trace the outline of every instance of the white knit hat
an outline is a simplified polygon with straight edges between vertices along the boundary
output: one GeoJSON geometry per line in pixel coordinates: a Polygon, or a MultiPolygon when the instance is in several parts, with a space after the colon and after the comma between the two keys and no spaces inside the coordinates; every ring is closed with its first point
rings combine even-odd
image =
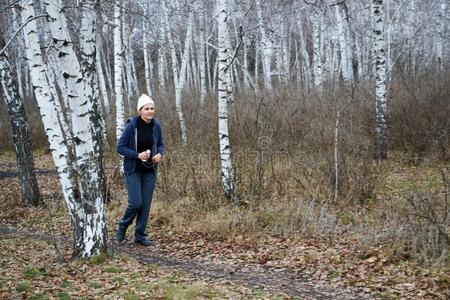
{"type": "Polygon", "coordinates": [[[142,107],[147,104],[150,104],[154,106],[154,102],[148,95],[144,94],[142,94],[139,98],[137,104],[137,111],[139,112],[142,107]]]}

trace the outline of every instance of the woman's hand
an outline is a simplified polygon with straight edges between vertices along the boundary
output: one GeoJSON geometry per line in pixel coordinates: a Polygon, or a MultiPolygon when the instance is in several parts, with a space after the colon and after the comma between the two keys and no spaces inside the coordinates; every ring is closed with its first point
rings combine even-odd
{"type": "Polygon", "coordinates": [[[148,155],[146,151],[144,151],[138,154],[138,158],[143,161],[147,161],[150,157],[149,154],[148,155]]]}
{"type": "Polygon", "coordinates": [[[153,162],[159,163],[160,162],[162,158],[161,154],[157,153],[159,154],[156,154],[156,155],[152,157],[153,162]]]}

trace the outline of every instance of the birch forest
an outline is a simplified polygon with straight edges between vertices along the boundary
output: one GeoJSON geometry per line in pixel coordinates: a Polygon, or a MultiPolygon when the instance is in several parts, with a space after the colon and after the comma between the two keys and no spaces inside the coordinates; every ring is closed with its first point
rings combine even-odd
{"type": "MultiPolygon", "coordinates": [[[[69,279],[77,288],[69,291],[54,282],[44,287],[41,268],[72,278],[62,266],[45,264],[51,256],[78,258],[87,270],[84,276],[101,273],[103,297],[133,299],[204,299],[208,289],[215,299],[259,299],[254,290],[262,287],[265,299],[323,298],[326,292],[331,299],[443,299],[450,296],[450,42],[450,0],[98,0],[0,0],[0,103],[0,249],[2,265],[17,265],[14,270],[5,268],[16,281],[0,280],[0,298],[43,296],[61,299],[95,297],[98,291],[74,279],[69,279]],[[186,274],[196,274],[209,260],[232,266],[264,266],[268,273],[249,267],[254,279],[247,279],[243,273],[198,276],[207,283],[193,290],[194,298],[188,298],[189,286],[180,284],[174,297],[159,275],[139,269],[150,262],[132,248],[115,251],[114,230],[128,199],[122,172],[122,159],[114,150],[128,118],[136,115],[136,104],[140,94],[147,94],[155,101],[155,115],[162,127],[166,151],[158,171],[158,182],[149,218],[150,234],[158,241],[154,255],[176,257],[186,274]],[[108,264],[120,269],[125,280],[116,282],[115,290],[107,287],[113,275],[88,261],[104,256],[108,264]],[[23,263],[48,234],[48,254],[30,264],[23,263]],[[159,283],[145,290],[130,291],[125,281],[141,286],[147,275],[159,283]],[[234,284],[225,288],[210,278],[225,278],[234,284]],[[125,252],[138,260],[139,266],[120,258],[125,252]],[[305,294],[301,278],[308,278],[311,289],[305,294]],[[128,268],[141,271],[143,278],[130,276],[128,268]],[[20,259],[4,254],[20,248],[20,259]],[[291,288],[274,283],[289,278],[291,288]],[[41,275],[30,278],[29,269],[35,268],[41,275]],[[180,262],[193,259],[189,267],[180,262]],[[282,268],[284,273],[271,272],[282,268]]],[[[170,264],[164,260],[153,262],[167,272],[174,272],[170,264]]]]}

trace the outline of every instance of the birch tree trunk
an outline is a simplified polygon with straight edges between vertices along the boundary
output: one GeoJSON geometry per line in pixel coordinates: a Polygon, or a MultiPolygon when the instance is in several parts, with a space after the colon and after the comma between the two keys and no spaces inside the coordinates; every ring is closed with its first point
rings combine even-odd
{"type": "Polygon", "coordinates": [[[283,19],[283,15],[281,10],[276,11],[276,15],[273,22],[274,30],[277,34],[276,35],[276,46],[275,50],[276,62],[276,69],[278,73],[279,81],[282,84],[287,85],[289,82],[289,65],[288,63],[290,59],[289,54],[288,44],[289,40],[289,34],[286,28],[285,22],[283,19]]]}
{"type": "Polygon", "coordinates": [[[255,94],[257,94],[258,95],[260,91],[259,86],[259,69],[260,55],[260,51],[258,47],[255,47],[255,54],[254,73],[254,81],[255,83],[254,88],[255,94]]]}
{"type": "Polygon", "coordinates": [[[272,88],[271,71],[272,49],[272,44],[270,40],[267,36],[266,31],[264,25],[262,11],[261,2],[262,1],[258,0],[256,1],[257,9],[258,25],[260,29],[261,39],[261,53],[263,66],[264,84],[266,89],[271,90],[272,88]]]}
{"type": "MultiPolygon", "coordinates": [[[[23,104],[22,97],[20,97],[17,84],[15,80],[6,54],[0,54],[0,80],[3,91],[3,97],[5,101],[11,124],[14,147],[16,155],[16,163],[21,192],[21,206],[38,205],[41,201],[36,177],[34,169],[34,164],[26,112],[23,104]]],[[[0,32],[0,50],[6,45],[0,32]]]]}
{"type": "Polygon", "coordinates": [[[191,44],[191,49],[190,51],[191,55],[191,59],[189,59],[190,63],[189,62],[190,69],[189,76],[192,82],[193,88],[195,90],[200,90],[199,76],[198,61],[198,53],[196,56],[196,52],[195,50],[196,46],[194,42],[197,40],[193,38],[191,44]]]}
{"type": "Polygon", "coordinates": [[[228,37],[227,19],[228,15],[227,10],[227,0],[218,0],[217,4],[218,14],[218,98],[218,124],[221,164],[221,178],[222,186],[225,196],[232,201],[236,201],[235,196],[235,187],[232,172],[231,153],[228,130],[228,110],[227,106],[228,102],[228,89],[227,85],[232,84],[228,81],[230,77],[226,73],[231,71],[228,64],[229,50],[227,47],[228,43],[227,41],[228,37]]]}
{"type": "Polygon", "coordinates": [[[338,35],[339,47],[341,70],[342,77],[345,85],[349,86],[353,80],[352,75],[351,59],[349,43],[348,36],[349,36],[348,31],[348,26],[346,26],[345,21],[342,15],[341,9],[341,5],[336,5],[335,10],[337,23],[338,35]]]}
{"type": "Polygon", "coordinates": [[[148,7],[148,3],[147,2],[145,5],[144,3],[144,14],[142,18],[142,22],[143,32],[142,31],[143,39],[143,50],[144,62],[145,78],[147,94],[151,97],[152,97],[151,76],[148,48],[147,47],[147,30],[148,32],[147,25],[148,7]]]}
{"type": "Polygon", "coordinates": [[[206,44],[206,31],[205,27],[206,27],[205,15],[206,14],[202,13],[201,26],[200,31],[199,56],[199,60],[200,82],[200,106],[203,111],[206,96],[207,92],[206,79],[206,63],[205,59],[206,51],[205,52],[206,44]]]}
{"type": "Polygon", "coordinates": [[[109,98],[108,94],[108,90],[106,86],[105,77],[103,72],[101,56],[100,57],[101,48],[99,45],[98,41],[99,37],[97,38],[96,55],[96,67],[99,85],[102,97],[103,111],[104,111],[103,118],[106,121],[108,115],[109,115],[110,111],[109,98]]]}
{"type": "Polygon", "coordinates": [[[297,19],[297,23],[299,30],[299,39],[300,45],[299,45],[302,57],[303,73],[303,77],[307,88],[311,87],[312,82],[311,69],[310,57],[309,53],[307,49],[307,42],[305,36],[304,27],[301,19],[299,18],[297,19]]]}
{"type": "Polygon", "coordinates": [[[383,0],[373,0],[372,7],[374,19],[374,46],[376,87],[375,94],[375,109],[376,113],[375,136],[374,140],[375,150],[374,157],[378,160],[383,160],[387,158],[388,133],[387,128],[387,106],[386,83],[386,63],[385,50],[384,27],[384,21],[383,0]]]}
{"type": "Polygon", "coordinates": [[[103,165],[103,131],[104,126],[99,103],[99,93],[96,69],[96,14],[94,13],[96,9],[95,0],[85,0],[83,4],[82,15],[80,47],[81,53],[81,72],[83,80],[83,102],[78,104],[76,109],[78,116],[75,121],[85,128],[77,134],[79,141],[77,147],[77,167],[80,176],[81,192],[81,196],[84,202],[82,208],[79,209],[83,211],[82,228],[78,232],[82,241],[81,247],[75,249],[80,257],[88,257],[106,250],[107,232],[105,217],[106,188],[103,165]]]}
{"type": "Polygon", "coordinates": [[[352,76],[353,81],[359,80],[362,73],[361,70],[361,65],[358,53],[355,31],[354,30],[352,24],[350,20],[350,15],[346,0],[341,4],[342,5],[343,19],[347,34],[348,46],[348,53],[349,57],[348,57],[351,70],[352,76]]]}
{"type": "Polygon", "coordinates": [[[245,36],[243,38],[243,64],[242,68],[243,72],[243,81],[244,89],[248,90],[250,88],[249,77],[248,58],[248,47],[249,43],[248,38],[249,37],[245,36]]]}
{"type": "Polygon", "coordinates": [[[318,10],[315,8],[312,15],[313,21],[313,28],[312,32],[313,38],[313,63],[314,85],[316,89],[320,94],[323,90],[323,75],[322,60],[321,41],[320,37],[321,29],[321,25],[318,10]]]}
{"type": "MultiPolygon", "coordinates": [[[[130,45],[130,54],[131,76],[133,84],[133,90],[136,95],[139,93],[139,87],[137,79],[137,74],[135,64],[134,54],[134,50],[132,47],[131,42],[130,45]]],[[[153,67],[151,59],[148,60],[149,66],[150,79],[153,71],[153,67]]]]}
{"type": "Polygon", "coordinates": [[[114,5],[114,89],[115,93],[116,115],[116,139],[119,139],[124,128],[125,122],[125,117],[123,95],[122,83],[123,77],[123,56],[121,30],[121,7],[119,2],[115,2],[114,5]]]}
{"type": "MultiPolygon", "coordinates": [[[[165,86],[166,86],[165,82],[166,64],[165,51],[165,47],[163,46],[165,41],[165,29],[164,31],[165,26],[160,24],[159,48],[158,46],[158,69],[159,83],[158,81],[159,87],[159,91],[161,92],[165,90],[165,86]]],[[[165,24],[165,21],[161,23],[165,24]]]]}
{"type": "MultiPolygon", "coordinates": [[[[227,43],[226,47],[228,56],[227,63],[227,72],[225,73],[228,77],[227,83],[228,95],[228,104],[233,104],[234,102],[233,88],[235,85],[234,76],[235,69],[234,64],[234,60],[232,60],[232,55],[231,51],[232,47],[231,40],[228,27],[229,21],[230,21],[232,16],[228,15],[227,20],[227,28],[226,26],[227,33],[227,37],[226,41],[227,43]]],[[[226,3],[227,7],[224,10],[229,11],[229,7],[228,7],[230,3],[227,0],[226,3]]],[[[237,79],[237,74],[236,77],[237,79]]]]}
{"type": "Polygon", "coordinates": [[[447,39],[446,38],[446,20],[447,22],[446,13],[447,7],[446,0],[441,0],[439,4],[437,31],[438,35],[437,40],[436,38],[437,43],[436,47],[437,57],[438,69],[440,72],[444,71],[444,65],[445,60],[444,57],[445,43],[447,39]]]}
{"type": "MultiPolygon", "coordinates": [[[[15,63],[16,65],[18,92],[21,98],[23,99],[26,94],[27,76],[22,76],[23,65],[22,61],[23,53],[24,46],[23,48],[23,33],[21,32],[17,38],[16,61],[15,63]]],[[[13,14],[13,19],[12,24],[15,32],[20,26],[20,18],[18,15],[16,6],[15,8],[14,6],[12,10],[13,14]]]]}
{"type": "Polygon", "coordinates": [[[167,9],[165,1],[163,1],[163,9],[165,24],[166,35],[168,39],[171,52],[172,59],[172,63],[173,75],[175,87],[175,93],[176,109],[181,130],[181,138],[184,145],[187,143],[187,131],[185,123],[184,116],[181,105],[181,97],[182,92],[186,79],[187,65],[189,57],[189,53],[190,45],[192,37],[192,30],[193,14],[194,13],[190,12],[188,22],[187,29],[184,46],[184,50],[182,58],[182,64],[180,70],[180,74],[178,74],[178,70],[176,52],[174,42],[170,31],[168,15],[167,9]]]}
{"type": "Polygon", "coordinates": [[[283,62],[284,78],[284,82],[285,86],[288,86],[291,81],[291,70],[290,66],[291,62],[291,48],[290,50],[291,44],[291,36],[287,28],[284,28],[285,32],[285,35],[283,35],[282,46],[282,58],[283,62]]]}
{"type": "Polygon", "coordinates": [[[80,98],[79,94],[82,89],[82,83],[80,79],[80,69],[78,59],[74,52],[71,36],[69,36],[67,23],[62,11],[62,0],[54,0],[43,3],[48,16],[47,23],[52,42],[50,54],[48,56],[48,61],[53,71],[55,82],[57,82],[62,92],[66,113],[70,129],[73,130],[72,125],[72,120],[73,116],[71,98],[80,98]]]}
{"type": "Polygon", "coordinates": [[[133,74],[132,68],[134,59],[133,56],[133,51],[131,43],[133,36],[133,28],[122,19],[122,37],[124,41],[124,55],[123,59],[124,77],[124,86],[126,91],[128,110],[128,115],[132,114],[134,110],[132,108],[131,104],[133,96],[137,94],[137,85],[134,79],[133,74]]]}
{"type": "Polygon", "coordinates": [[[82,216],[76,208],[81,200],[75,196],[78,194],[74,178],[74,174],[65,137],[60,125],[59,118],[56,108],[56,101],[55,97],[56,93],[54,86],[50,85],[47,77],[44,63],[42,58],[36,21],[34,20],[27,23],[27,21],[35,17],[33,1],[26,3],[21,9],[22,24],[28,23],[24,26],[26,51],[26,56],[29,61],[30,69],[30,75],[35,94],[52,155],[53,160],[59,176],[63,194],[73,226],[75,237],[75,228],[80,224],[76,221],[82,216]]]}
{"type": "MultiPolygon", "coordinates": [[[[53,65],[58,65],[58,72],[55,78],[65,78],[65,84],[64,91],[69,105],[72,109],[72,113],[76,168],[80,186],[80,201],[74,205],[76,212],[74,223],[74,255],[81,257],[90,257],[97,254],[106,249],[106,224],[104,218],[104,207],[106,187],[104,177],[102,159],[104,126],[100,111],[98,88],[95,64],[96,55],[95,50],[96,38],[95,11],[93,1],[85,1],[82,12],[81,35],[81,67],[78,61],[71,39],[67,32],[67,23],[63,11],[62,2],[54,0],[46,3],[49,16],[49,27],[52,40],[60,54],[53,58],[53,65]]],[[[65,136],[65,140],[70,140],[70,136],[65,136]]]]}

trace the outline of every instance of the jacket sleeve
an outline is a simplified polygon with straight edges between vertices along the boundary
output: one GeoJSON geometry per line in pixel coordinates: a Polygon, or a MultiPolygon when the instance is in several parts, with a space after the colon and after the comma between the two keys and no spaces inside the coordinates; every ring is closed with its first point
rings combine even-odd
{"type": "Polygon", "coordinates": [[[129,142],[132,137],[133,139],[134,133],[133,127],[131,123],[132,122],[129,122],[122,133],[119,140],[117,144],[117,152],[121,155],[127,158],[132,158],[136,159],[138,158],[138,154],[135,150],[135,149],[130,148],[131,146],[129,142]]]}
{"type": "Polygon", "coordinates": [[[164,146],[162,130],[160,125],[158,124],[159,126],[157,128],[158,132],[158,136],[157,151],[162,157],[164,154],[164,146]]]}

